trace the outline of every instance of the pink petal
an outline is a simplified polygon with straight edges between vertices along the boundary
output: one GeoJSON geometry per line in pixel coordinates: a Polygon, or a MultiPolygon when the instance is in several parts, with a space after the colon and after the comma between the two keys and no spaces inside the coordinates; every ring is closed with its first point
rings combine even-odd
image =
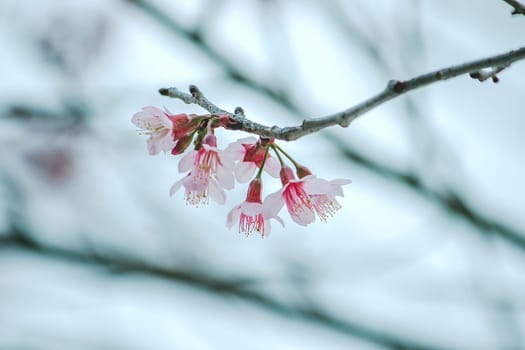
{"type": "Polygon", "coordinates": [[[136,112],[131,119],[131,122],[136,126],[142,129],[144,129],[146,125],[144,118],[142,115],[143,112],[136,112]]]}
{"type": "Polygon", "coordinates": [[[158,154],[161,150],[161,146],[158,138],[149,138],[147,141],[147,148],[150,155],[154,155],[158,154]]]}
{"type": "Polygon", "coordinates": [[[253,162],[239,162],[236,166],[234,172],[235,172],[235,176],[238,182],[243,183],[244,183],[252,179],[255,173],[256,167],[255,163],[253,162]]]}
{"type": "Polygon", "coordinates": [[[173,128],[173,122],[168,118],[164,112],[158,116],[158,119],[161,124],[166,128],[170,130],[173,128]]]}
{"type": "Polygon", "coordinates": [[[170,197],[174,194],[181,188],[184,183],[188,178],[189,175],[186,176],[175,183],[171,188],[169,193],[170,197]]]}
{"type": "Polygon", "coordinates": [[[317,178],[313,176],[308,176],[302,179],[305,179],[303,189],[309,194],[326,194],[331,192],[332,188],[330,184],[327,180],[317,178]]]}
{"type": "Polygon", "coordinates": [[[144,113],[149,115],[152,116],[158,116],[165,115],[165,112],[161,109],[154,106],[146,106],[142,108],[144,113]]]}
{"type": "Polygon", "coordinates": [[[328,181],[332,184],[341,186],[349,184],[352,182],[350,179],[335,179],[330,181],[328,181]]]}
{"type": "Polygon", "coordinates": [[[225,189],[229,190],[234,188],[235,184],[235,180],[232,171],[222,166],[218,166],[217,169],[217,179],[220,185],[221,186],[225,189]]]}
{"type": "Polygon", "coordinates": [[[271,224],[270,220],[264,220],[264,236],[268,237],[271,233],[271,224]]]}
{"type": "Polygon", "coordinates": [[[309,208],[302,208],[305,209],[301,211],[297,211],[297,210],[293,212],[288,207],[291,218],[292,216],[293,221],[302,226],[306,226],[314,222],[315,220],[315,213],[313,209],[309,208]]]}
{"type": "Polygon", "coordinates": [[[171,137],[169,131],[170,130],[163,130],[161,135],[158,136],[159,140],[159,144],[162,151],[166,152],[170,151],[175,147],[176,143],[171,137]]]}
{"type": "Polygon", "coordinates": [[[219,186],[215,180],[211,179],[210,179],[209,183],[208,192],[209,196],[217,203],[222,205],[223,204],[224,204],[226,199],[226,195],[223,189],[219,186]]]}
{"type": "Polygon", "coordinates": [[[241,160],[244,158],[245,150],[243,146],[239,143],[238,142],[234,142],[229,144],[223,152],[222,150],[221,159],[224,161],[229,163],[233,163],[237,161],[241,160]]]}
{"type": "Polygon", "coordinates": [[[264,167],[264,171],[265,171],[270,175],[273,177],[278,178],[280,175],[281,165],[278,159],[272,157],[270,158],[271,157],[267,158],[264,167]]]}
{"type": "Polygon", "coordinates": [[[240,205],[236,207],[235,207],[228,213],[227,218],[226,226],[229,230],[234,225],[232,224],[239,222],[241,212],[240,205]]]}
{"type": "Polygon", "coordinates": [[[282,190],[278,190],[277,192],[271,194],[266,197],[263,203],[262,212],[263,217],[268,218],[276,217],[277,215],[284,205],[284,201],[282,197],[282,190]]]}
{"type": "Polygon", "coordinates": [[[245,215],[250,216],[255,216],[261,213],[262,208],[262,204],[258,203],[250,202],[243,202],[241,205],[241,210],[245,215]]]}
{"type": "Polygon", "coordinates": [[[143,107],[143,110],[134,114],[131,120],[133,124],[143,129],[148,129],[148,126],[154,123],[162,122],[161,121],[160,117],[165,115],[163,111],[155,107],[151,106],[146,106],[148,107],[143,107]]]}
{"type": "Polygon", "coordinates": [[[193,168],[196,156],[198,152],[194,150],[193,150],[189,152],[179,161],[178,168],[179,172],[186,172],[193,168]]]}
{"type": "Polygon", "coordinates": [[[351,180],[345,179],[334,179],[336,180],[331,180],[330,182],[332,189],[332,193],[329,193],[333,196],[335,196],[335,195],[343,197],[344,195],[343,191],[341,186],[347,185],[347,184],[351,183],[351,180]]]}

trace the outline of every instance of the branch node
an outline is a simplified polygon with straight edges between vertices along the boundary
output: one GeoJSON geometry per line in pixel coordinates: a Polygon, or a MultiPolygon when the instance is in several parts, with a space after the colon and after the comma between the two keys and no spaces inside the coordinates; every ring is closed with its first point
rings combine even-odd
{"type": "Polygon", "coordinates": [[[405,91],[406,86],[406,82],[398,80],[390,80],[388,83],[388,84],[393,91],[398,94],[403,93],[401,92],[405,91]]]}
{"type": "Polygon", "coordinates": [[[395,85],[400,81],[398,80],[389,80],[387,84],[387,89],[389,90],[393,90],[395,85]]]}
{"type": "Polygon", "coordinates": [[[312,120],[311,118],[305,118],[304,120],[303,118],[302,124],[301,124],[303,128],[307,126],[312,120]]]}
{"type": "Polygon", "coordinates": [[[497,76],[498,72],[499,73],[510,66],[510,62],[509,64],[500,66],[498,66],[480,70],[475,72],[471,72],[469,75],[471,78],[476,79],[481,82],[490,79],[495,83],[499,83],[499,79],[497,76]]]}
{"type": "Polygon", "coordinates": [[[281,132],[281,128],[279,126],[275,125],[273,125],[270,129],[271,132],[275,134],[279,133],[281,132]]]}
{"type": "Polygon", "coordinates": [[[346,128],[351,124],[351,120],[347,118],[343,118],[339,124],[341,127],[346,128]]]}
{"type": "Polygon", "coordinates": [[[243,118],[245,118],[245,114],[243,108],[239,106],[235,108],[234,113],[234,114],[239,116],[243,118]]]}
{"type": "Polygon", "coordinates": [[[198,98],[202,96],[201,92],[197,86],[192,84],[193,85],[189,85],[189,91],[194,98],[198,98]]]}

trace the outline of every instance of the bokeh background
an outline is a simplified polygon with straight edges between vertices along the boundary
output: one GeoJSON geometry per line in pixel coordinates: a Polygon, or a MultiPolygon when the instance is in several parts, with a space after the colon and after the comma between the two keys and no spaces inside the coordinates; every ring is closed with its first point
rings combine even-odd
{"type": "MultiPolygon", "coordinates": [[[[285,213],[286,228],[275,226],[269,237],[243,235],[225,228],[226,213],[245,197],[245,185],[229,192],[226,207],[213,204],[196,208],[185,205],[182,192],[169,199],[169,187],[183,175],[177,172],[177,159],[169,155],[147,156],[144,136],[138,135],[129,118],[144,105],[164,106],[174,112],[203,113],[201,109],[157,94],[160,87],[198,85],[208,98],[229,111],[241,105],[249,118],[270,125],[295,125],[306,117],[327,115],[354,105],[381,90],[389,79],[405,79],[443,67],[508,51],[524,45],[525,16],[510,16],[511,8],[502,1],[341,1],[289,1],[51,0],[29,1],[2,0],[0,4],[0,312],[0,349],[525,349],[525,117],[525,62],[518,62],[500,74],[500,84],[481,83],[466,76],[433,85],[398,98],[357,119],[348,129],[332,128],[281,146],[323,178],[352,178],[341,201],[343,209],[326,223],[317,222],[306,228],[295,225],[285,213]]],[[[222,148],[246,133],[216,131],[222,148]]],[[[277,190],[279,183],[266,177],[266,192],[277,190]]]]}

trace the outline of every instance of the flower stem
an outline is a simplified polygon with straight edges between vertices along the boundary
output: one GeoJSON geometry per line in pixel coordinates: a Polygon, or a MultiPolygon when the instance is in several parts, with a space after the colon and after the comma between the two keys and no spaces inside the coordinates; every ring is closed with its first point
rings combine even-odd
{"type": "Polygon", "coordinates": [[[260,167],[256,176],[257,179],[260,179],[262,174],[262,173],[266,160],[267,159],[270,146],[270,144],[268,144],[265,149],[265,151],[263,159],[260,167]]]}
{"type": "MultiPolygon", "coordinates": [[[[300,165],[286,152],[278,145],[277,144],[273,144],[276,150],[280,151],[283,154],[290,160],[295,167],[296,168],[298,168],[300,165]]],[[[281,164],[283,164],[281,158],[281,164]]]]}
{"type": "Polygon", "coordinates": [[[280,162],[281,167],[285,167],[283,166],[285,165],[283,160],[280,154],[277,149],[275,144],[272,144],[271,146],[273,150],[280,162]]]}

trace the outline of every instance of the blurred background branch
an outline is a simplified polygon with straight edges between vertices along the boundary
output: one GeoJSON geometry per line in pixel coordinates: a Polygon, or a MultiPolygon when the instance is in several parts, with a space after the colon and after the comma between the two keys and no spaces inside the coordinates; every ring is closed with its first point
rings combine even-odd
{"type": "Polygon", "coordinates": [[[518,14],[525,15],[525,6],[520,3],[519,1],[515,0],[502,0],[504,1],[508,4],[513,7],[512,15],[516,15],[518,14]]]}
{"type": "MultiPolygon", "coordinates": [[[[178,177],[172,157],[146,157],[143,140],[135,134],[128,119],[143,105],[163,105],[167,101],[155,93],[158,86],[197,84],[227,111],[242,104],[250,117],[264,125],[295,125],[307,115],[322,115],[360,103],[395,76],[417,76],[447,62],[469,61],[523,45],[522,24],[509,18],[504,2],[490,2],[477,7],[452,1],[383,3],[331,1],[306,1],[300,5],[282,1],[202,1],[192,2],[140,1],[81,1],[70,4],[48,0],[30,5],[9,0],[1,5],[0,38],[5,44],[0,85],[0,247],[0,347],[7,348],[245,348],[422,349],[519,348],[523,347],[525,296],[525,222],[522,215],[525,169],[519,150],[523,149],[523,65],[513,65],[497,88],[488,84],[472,86],[472,79],[457,79],[454,83],[436,84],[376,109],[344,131],[333,128],[286,145],[313,170],[327,177],[350,177],[354,181],[342,203],[345,211],[324,225],[319,223],[304,231],[288,227],[263,240],[237,235],[222,229],[226,208],[202,207],[195,211],[167,195],[167,189],[178,177]]],[[[219,135],[222,146],[244,134],[230,131],[219,135]]],[[[242,187],[230,192],[229,205],[243,198],[242,187]]],[[[498,65],[477,73],[494,78],[498,65]]],[[[193,106],[168,106],[192,114],[193,106]]]]}

